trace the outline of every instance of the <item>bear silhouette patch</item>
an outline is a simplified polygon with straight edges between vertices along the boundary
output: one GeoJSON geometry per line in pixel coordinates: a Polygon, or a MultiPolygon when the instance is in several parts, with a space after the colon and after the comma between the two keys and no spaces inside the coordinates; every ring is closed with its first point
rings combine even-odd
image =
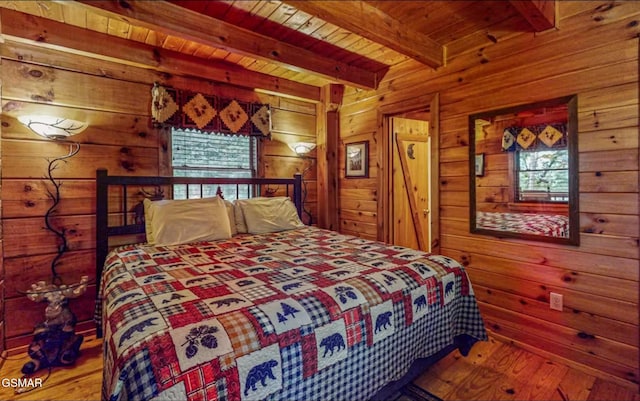
{"type": "Polygon", "coordinates": [[[325,338],[321,341],[320,346],[325,347],[323,355],[323,359],[329,351],[331,357],[335,350],[339,351],[345,348],[345,343],[343,338],[340,333],[335,333],[325,338]]]}
{"type": "Polygon", "coordinates": [[[427,304],[426,297],[423,295],[421,295],[414,300],[414,305],[416,305],[416,311],[419,311],[427,306],[427,304]]]}
{"type": "Polygon", "coordinates": [[[454,291],[454,284],[456,284],[452,281],[451,281],[447,283],[445,287],[445,296],[448,297],[452,295],[453,295],[454,291]]]}
{"type": "Polygon", "coordinates": [[[388,312],[384,312],[377,316],[375,326],[374,333],[377,333],[378,331],[386,329],[390,324],[391,326],[390,317],[392,316],[392,312],[390,311],[386,311],[388,312]]]}
{"type": "Polygon", "coordinates": [[[245,389],[244,394],[246,397],[249,393],[249,390],[253,391],[257,391],[257,384],[260,383],[263,387],[267,387],[267,379],[276,380],[272,370],[274,367],[278,365],[278,362],[274,360],[269,360],[267,361],[255,366],[251,369],[247,375],[245,383],[245,389]]]}

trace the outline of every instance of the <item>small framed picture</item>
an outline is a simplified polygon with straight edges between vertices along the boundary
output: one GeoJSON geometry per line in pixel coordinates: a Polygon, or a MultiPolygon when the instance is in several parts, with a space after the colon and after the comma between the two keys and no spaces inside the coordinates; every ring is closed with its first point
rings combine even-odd
{"type": "Polygon", "coordinates": [[[346,144],[345,149],[345,177],[350,178],[367,178],[369,173],[368,170],[368,147],[369,143],[367,140],[362,142],[358,142],[346,144]]]}
{"type": "Polygon", "coordinates": [[[484,174],[484,153],[480,153],[475,156],[475,175],[478,176],[483,176],[484,174]]]}

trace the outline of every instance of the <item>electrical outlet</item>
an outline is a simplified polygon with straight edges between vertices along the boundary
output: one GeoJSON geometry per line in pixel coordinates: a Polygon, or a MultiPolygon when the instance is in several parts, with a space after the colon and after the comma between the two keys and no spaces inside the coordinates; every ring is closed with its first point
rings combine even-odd
{"type": "Polygon", "coordinates": [[[550,295],[550,302],[549,300],[550,305],[550,309],[561,311],[563,310],[563,295],[561,294],[551,292],[550,295]]]}

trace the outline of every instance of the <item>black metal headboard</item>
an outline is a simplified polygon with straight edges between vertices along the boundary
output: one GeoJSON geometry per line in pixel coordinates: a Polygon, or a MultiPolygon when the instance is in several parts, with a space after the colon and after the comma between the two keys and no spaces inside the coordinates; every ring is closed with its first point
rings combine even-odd
{"type": "Polygon", "coordinates": [[[252,196],[260,196],[263,189],[271,185],[284,186],[285,190],[283,195],[291,197],[300,217],[302,212],[302,174],[295,174],[293,178],[212,178],[178,177],[136,176],[109,176],[106,169],[97,169],[96,174],[96,287],[99,292],[103,266],[110,247],[109,238],[115,236],[123,236],[139,234],[144,234],[145,230],[144,222],[135,219],[130,207],[132,200],[129,196],[132,192],[127,190],[133,188],[138,200],[145,187],[172,187],[176,185],[206,185],[236,185],[236,193],[239,193],[239,187],[253,188],[252,196]],[[121,205],[115,212],[109,208],[109,187],[119,187],[122,191],[119,201],[121,205]],[[109,226],[110,215],[119,214],[122,223],[116,226],[109,226]]]}

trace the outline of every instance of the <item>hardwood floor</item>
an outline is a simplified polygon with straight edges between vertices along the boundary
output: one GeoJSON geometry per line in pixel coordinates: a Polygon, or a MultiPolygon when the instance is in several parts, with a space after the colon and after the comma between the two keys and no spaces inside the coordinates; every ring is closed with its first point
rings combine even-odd
{"type": "MultiPolygon", "coordinates": [[[[445,400],[521,400],[596,401],[603,400],[640,401],[640,395],[632,390],[599,379],[575,369],[553,362],[515,346],[492,339],[475,345],[469,356],[463,357],[457,352],[450,354],[419,377],[415,383],[445,400]]],[[[14,389],[0,384],[0,400],[75,400],[99,400],[102,375],[102,342],[92,337],[86,337],[82,347],[82,354],[75,366],[67,368],[54,368],[42,387],[25,393],[15,394],[14,389]]],[[[9,357],[0,369],[0,383],[4,383],[1,379],[21,378],[20,368],[29,359],[23,354],[9,357]]],[[[47,376],[47,370],[42,370],[42,377],[47,376]]]]}
{"type": "MultiPolygon", "coordinates": [[[[17,395],[14,388],[5,386],[1,379],[16,379],[22,377],[21,368],[29,359],[25,353],[9,356],[0,369],[0,400],[67,401],[100,400],[100,394],[102,379],[102,368],[103,364],[102,351],[102,340],[97,339],[93,336],[86,336],[81,347],[81,354],[75,365],[70,367],[57,367],[52,369],[50,376],[46,379],[41,387],[17,395]]],[[[46,378],[48,369],[41,369],[35,377],[46,378]]]]}
{"type": "Polygon", "coordinates": [[[453,400],[523,400],[576,401],[619,400],[636,401],[640,400],[639,392],[600,379],[576,369],[552,361],[513,345],[490,338],[490,341],[476,343],[467,357],[462,356],[457,352],[452,353],[430,368],[415,380],[416,384],[446,401],[453,400]]]}

